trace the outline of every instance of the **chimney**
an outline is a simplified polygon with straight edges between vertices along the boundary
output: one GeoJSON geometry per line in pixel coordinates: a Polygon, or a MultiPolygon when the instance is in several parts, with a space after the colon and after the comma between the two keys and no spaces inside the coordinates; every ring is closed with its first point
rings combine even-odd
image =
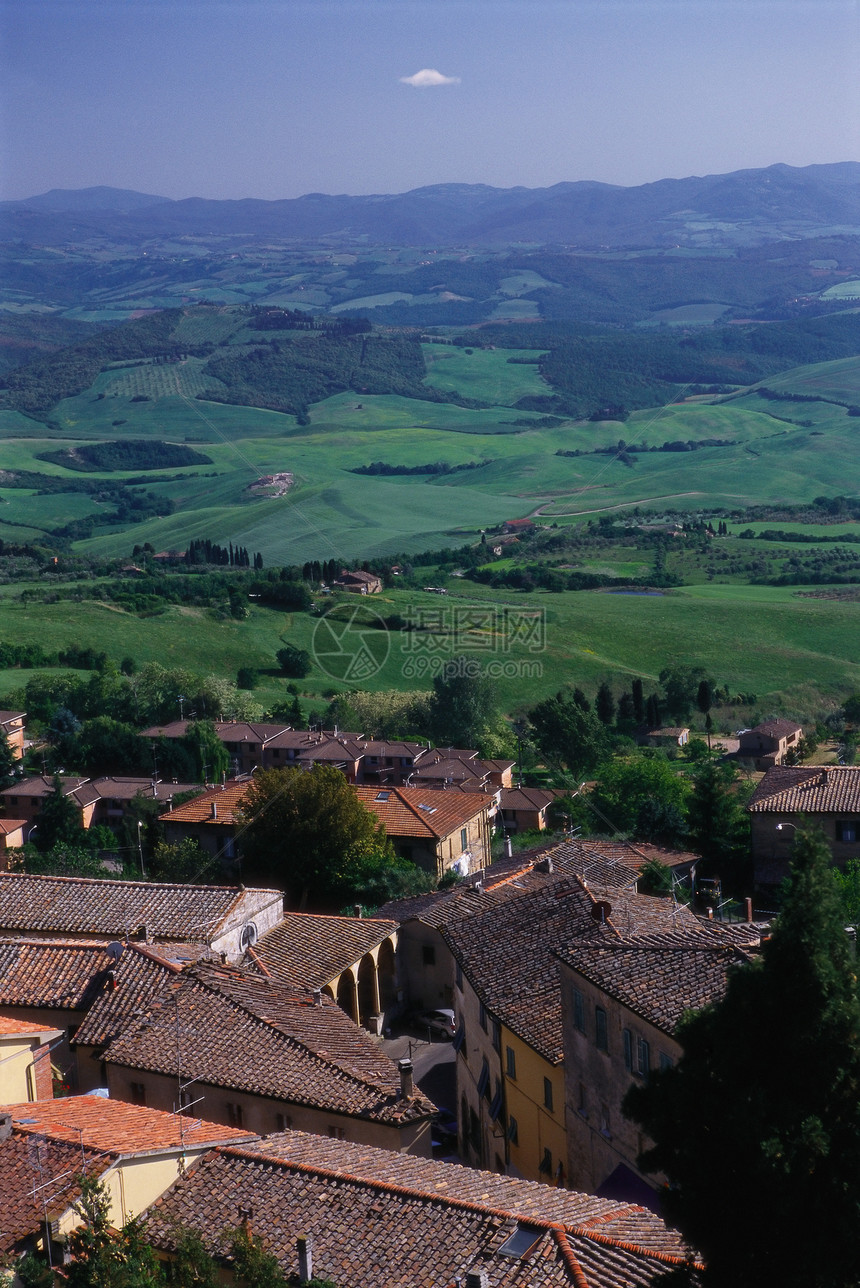
{"type": "Polygon", "coordinates": [[[322,988],[314,988],[313,993],[314,1005],[322,1007],[323,1003],[322,988]]]}
{"type": "Polygon", "coordinates": [[[217,802],[213,800],[211,803],[211,818],[216,821],[218,816],[217,809],[217,802]]]}
{"type": "Polygon", "coordinates": [[[745,920],[748,922],[753,922],[754,918],[753,911],[753,901],[751,897],[745,897],[745,920]]]}
{"type": "Polygon", "coordinates": [[[547,855],[543,860],[536,864],[536,870],[545,873],[553,874],[554,868],[554,863],[551,855],[547,855]]]}
{"type": "Polygon", "coordinates": [[[413,1066],[412,1061],[407,1058],[398,1060],[398,1066],[400,1074],[401,1090],[401,1100],[411,1100],[414,1096],[414,1089],[413,1066]]]}
{"type": "Polygon", "coordinates": [[[7,1139],[11,1136],[12,1130],[12,1116],[10,1112],[0,1112],[0,1141],[7,1139]]]}
{"type": "Polygon", "coordinates": [[[488,1288],[489,1282],[486,1271],[482,1270],[472,1270],[467,1273],[465,1279],[465,1288],[488,1288]]]}
{"type": "Polygon", "coordinates": [[[307,1284],[313,1279],[312,1255],[313,1251],[313,1239],[311,1235],[300,1235],[297,1239],[298,1273],[300,1284],[307,1284]]]}
{"type": "Polygon", "coordinates": [[[505,858],[511,858],[513,853],[512,846],[512,841],[509,834],[505,836],[504,849],[505,858]]]}
{"type": "Polygon", "coordinates": [[[363,914],[362,905],[360,904],[354,904],[354,916],[359,919],[361,919],[363,914]]]}
{"type": "Polygon", "coordinates": [[[821,771],[820,784],[822,786],[826,786],[828,781],[828,767],[823,767],[821,771]]]}

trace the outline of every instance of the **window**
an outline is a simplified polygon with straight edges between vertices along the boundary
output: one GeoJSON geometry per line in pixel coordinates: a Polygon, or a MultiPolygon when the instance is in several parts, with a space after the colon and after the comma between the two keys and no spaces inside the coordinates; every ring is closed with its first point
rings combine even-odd
{"type": "Polygon", "coordinates": [[[623,1031],[624,1061],[624,1066],[627,1071],[632,1072],[633,1068],[633,1050],[632,1035],[630,1030],[626,1028],[623,1031]]]}
{"type": "Polygon", "coordinates": [[[601,1102],[600,1109],[600,1130],[601,1134],[608,1138],[611,1134],[610,1129],[610,1112],[607,1104],[601,1102]]]}
{"type": "Polygon", "coordinates": [[[553,1111],[553,1088],[551,1080],[545,1076],[543,1080],[544,1092],[544,1107],[551,1112],[553,1111]]]}
{"type": "Polygon", "coordinates": [[[345,1129],[334,1125],[328,1125],[328,1137],[341,1140],[345,1139],[345,1129]]]}
{"type": "Polygon", "coordinates": [[[486,1007],[482,1001],[479,1005],[479,1022],[481,1027],[484,1032],[488,1032],[487,1014],[486,1007]]]}
{"type": "Polygon", "coordinates": [[[460,844],[461,850],[466,850],[468,847],[468,832],[467,828],[462,828],[460,835],[460,844]]]}
{"type": "Polygon", "coordinates": [[[490,1091],[490,1077],[488,1061],[485,1058],[482,1063],[482,1069],[478,1080],[477,1087],[478,1096],[489,1099],[490,1091]]]}
{"type": "Polygon", "coordinates": [[[574,989],[573,995],[574,1027],[581,1032],[585,1033],[585,1021],[584,996],[578,989],[574,989]]]}
{"type": "Polygon", "coordinates": [[[578,1087],[578,1103],[577,1107],[578,1111],[584,1118],[588,1118],[586,1092],[585,1084],[583,1082],[579,1082],[578,1087]]]}
{"type": "Polygon", "coordinates": [[[516,1078],[516,1058],[515,1051],[507,1045],[506,1050],[506,1072],[508,1077],[515,1080],[516,1078]]]}
{"type": "Polygon", "coordinates": [[[275,1114],[276,1131],[281,1132],[292,1129],[292,1117],[279,1112],[275,1114]]]}
{"type": "Polygon", "coordinates": [[[545,1147],[539,1167],[539,1173],[547,1175],[552,1175],[552,1157],[551,1150],[545,1147]]]}
{"type": "Polygon", "coordinates": [[[647,1078],[650,1068],[650,1045],[648,1041],[640,1037],[637,1041],[638,1072],[643,1078],[647,1078]]]}
{"type": "Polygon", "coordinates": [[[146,1089],[145,1084],[138,1082],[130,1082],[130,1098],[132,1104],[146,1106],[146,1089]]]}
{"type": "Polygon", "coordinates": [[[228,1123],[230,1126],[239,1127],[243,1126],[243,1106],[239,1103],[227,1102],[226,1108],[228,1123]]]}
{"type": "Polygon", "coordinates": [[[673,1060],[669,1055],[662,1051],[659,1054],[659,1066],[661,1071],[665,1071],[673,1067],[673,1060]]]}
{"type": "Polygon", "coordinates": [[[597,1048],[604,1051],[608,1051],[608,1041],[607,1018],[606,1011],[601,1007],[595,1006],[595,1041],[597,1048]]]}
{"type": "Polygon", "coordinates": [[[532,1228],[518,1224],[515,1230],[498,1249],[500,1254],[506,1256],[522,1260],[535,1248],[545,1232],[541,1229],[532,1228]]]}
{"type": "Polygon", "coordinates": [[[422,948],[422,964],[425,966],[430,966],[435,965],[436,960],[435,947],[431,945],[424,945],[422,948]]]}
{"type": "Polygon", "coordinates": [[[493,1122],[497,1122],[500,1118],[502,1113],[503,1101],[502,1085],[499,1079],[496,1079],[494,1095],[490,1105],[490,1117],[493,1122]]]}
{"type": "Polygon", "coordinates": [[[492,1023],[492,1045],[494,1050],[499,1053],[501,1052],[501,1026],[499,1021],[493,1018],[492,1023]]]}
{"type": "Polygon", "coordinates": [[[857,825],[855,822],[843,821],[837,822],[837,836],[840,841],[846,843],[855,843],[857,839],[857,825]]]}
{"type": "Polygon", "coordinates": [[[453,1048],[456,1053],[464,1051],[464,1058],[468,1058],[465,1052],[466,1034],[465,1024],[461,1016],[457,1031],[454,1036],[452,1043],[453,1048]]]}
{"type": "Polygon", "coordinates": [[[462,992],[463,990],[463,974],[461,964],[460,966],[459,961],[456,965],[455,979],[457,988],[462,992]]]}
{"type": "Polygon", "coordinates": [[[513,1145],[518,1145],[518,1124],[517,1120],[513,1115],[509,1115],[508,1120],[508,1128],[507,1133],[508,1141],[513,1145]]]}

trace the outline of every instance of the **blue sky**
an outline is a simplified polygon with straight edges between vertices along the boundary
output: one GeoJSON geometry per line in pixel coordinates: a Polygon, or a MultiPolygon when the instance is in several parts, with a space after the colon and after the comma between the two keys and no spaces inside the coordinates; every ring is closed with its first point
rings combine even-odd
{"type": "Polygon", "coordinates": [[[50,189],[108,184],[178,198],[296,197],[308,192],[347,193],[392,192],[445,181],[534,187],[588,178],[622,185],[785,162],[794,165],[860,159],[860,8],[859,0],[220,0],[0,0],[0,197],[20,198],[50,189]],[[443,83],[416,86],[407,79],[430,68],[443,83]]]}

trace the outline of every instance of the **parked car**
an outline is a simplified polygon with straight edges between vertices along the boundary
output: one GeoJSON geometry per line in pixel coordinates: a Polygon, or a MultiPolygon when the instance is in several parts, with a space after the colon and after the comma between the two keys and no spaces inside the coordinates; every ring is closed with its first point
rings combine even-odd
{"type": "Polygon", "coordinates": [[[417,1029],[422,1035],[429,1030],[431,1035],[435,1034],[444,1040],[452,1040],[456,1032],[456,1023],[455,1014],[452,1009],[442,1008],[420,1012],[415,1016],[414,1023],[417,1029]]]}

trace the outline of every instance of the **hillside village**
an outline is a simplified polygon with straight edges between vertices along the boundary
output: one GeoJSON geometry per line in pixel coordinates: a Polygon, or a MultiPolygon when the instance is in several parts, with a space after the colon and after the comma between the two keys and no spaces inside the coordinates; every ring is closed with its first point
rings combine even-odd
{"type": "MultiPolygon", "coordinates": [[[[773,895],[788,869],[793,832],[807,820],[820,822],[836,863],[860,856],[860,768],[788,764],[804,730],[795,721],[773,720],[741,733],[737,750],[759,767],[748,807],[754,887],[730,920],[695,881],[701,853],[550,828],[548,818],[562,791],[522,787],[515,760],[482,758],[475,750],[228,720],[213,727],[229,756],[233,775],[205,786],[126,776],[19,775],[2,793],[0,913],[0,1252],[11,1274],[19,1258],[35,1250],[60,1272],[71,1252],[91,1181],[102,1185],[114,1229],[139,1216],[144,1236],[162,1259],[180,1256],[177,1229],[194,1229],[211,1256],[231,1261],[224,1230],[241,1228],[261,1239],[290,1283],[358,1284],[585,1285],[647,1284],[662,1267],[702,1270],[701,1254],[660,1218],[665,1176],[642,1168],[643,1135],[621,1105],[629,1088],[677,1064],[684,1050],[675,1033],[686,1014],[724,997],[733,971],[756,960],[771,933],[773,895]],[[239,880],[251,793],[272,774],[333,775],[405,862],[426,874],[425,892],[390,899],[373,910],[305,911],[284,888],[247,885],[239,880]],[[150,802],[167,845],[191,845],[233,883],[147,881],[138,824],[140,879],[30,872],[31,840],[58,799],[80,829],[119,828],[135,803],[150,802]],[[666,875],[662,893],[652,893],[655,869],[666,875]],[[535,843],[514,850],[518,830],[535,843]]],[[[0,712],[10,754],[21,766],[28,745],[26,712],[0,712]]],[[[182,739],[190,723],[184,720],[146,729],[144,738],[182,739]]],[[[270,854],[271,873],[289,856],[270,854]]]]}

